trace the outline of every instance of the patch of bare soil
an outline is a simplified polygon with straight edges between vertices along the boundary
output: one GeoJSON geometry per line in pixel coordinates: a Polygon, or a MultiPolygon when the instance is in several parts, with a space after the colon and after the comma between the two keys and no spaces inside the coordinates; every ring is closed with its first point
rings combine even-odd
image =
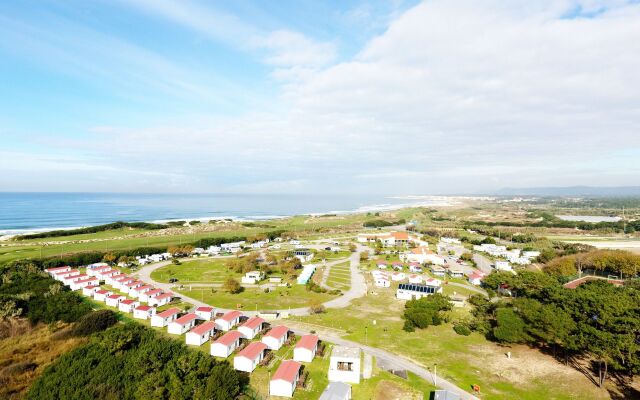
{"type": "Polygon", "coordinates": [[[526,346],[499,347],[491,344],[486,345],[474,346],[470,356],[470,364],[486,370],[492,371],[494,376],[512,384],[525,387],[535,381],[541,381],[558,386],[566,386],[572,392],[587,395],[589,399],[609,399],[610,397],[606,391],[600,389],[582,372],[570,366],[564,364],[536,349],[532,349],[526,346]],[[507,352],[511,352],[511,358],[507,357],[507,352]]]}
{"type": "Polygon", "coordinates": [[[382,380],[377,384],[374,394],[374,400],[420,400],[423,398],[423,394],[414,391],[408,388],[400,386],[399,384],[390,381],[382,380]]]}

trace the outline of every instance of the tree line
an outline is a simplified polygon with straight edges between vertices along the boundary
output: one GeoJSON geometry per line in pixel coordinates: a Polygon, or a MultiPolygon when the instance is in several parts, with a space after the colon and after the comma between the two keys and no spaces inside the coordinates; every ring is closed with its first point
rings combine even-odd
{"type": "Polygon", "coordinates": [[[69,236],[83,234],[87,234],[119,229],[126,228],[132,228],[153,230],[169,228],[169,225],[165,224],[159,224],[144,222],[125,222],[120,221],[112,223],[88,227],[65,230],[56,230],[16,236],[15,240],[21,240],[36,239],[54,237],[69,236]]]}

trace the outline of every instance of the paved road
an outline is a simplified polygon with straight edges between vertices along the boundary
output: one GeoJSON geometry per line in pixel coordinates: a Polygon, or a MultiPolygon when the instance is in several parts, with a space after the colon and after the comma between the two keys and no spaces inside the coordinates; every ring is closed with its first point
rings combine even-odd
{"type": "Polygon", "coordinates": [[[490,274],[493,270],[492,266],[493,262],[488,258],[480,254],[474,252],[473,256],[473,260],[481,271],[486,274],[490,274]]]}
{"type": "MultiPolygon", "coordinates": [[[[344,346],[360,348],[364,353],[375,357],[378,362],[382,361],[386,366],[396,370],[406,370],[414,374],[431,383],[434,383],[434,376],[430,371],[411,360],[407,359],[402,356],[388,352],[384,350],[368,346],[355,342],[344,339],[336,335],[325,333],[317,333],[321,340],[344,346]]],[[[479,400],[479,399],[451,382],[438,376],[435,378],[436,386],[439,388],[451,391],[459,394],[461,399],[466,400],[479,400]]],[[[286,323],[295,333],[301,335],[310,333],[304,329],[303,324],[298,324],[292,321],[286,323]]]]}

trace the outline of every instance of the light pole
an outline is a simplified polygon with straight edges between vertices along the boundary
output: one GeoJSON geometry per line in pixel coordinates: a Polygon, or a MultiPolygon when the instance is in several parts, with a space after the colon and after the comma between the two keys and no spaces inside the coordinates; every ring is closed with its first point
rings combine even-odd
{"type": "Polygon", "coordinates": [[[434,386],[437,386],[437,364],[438,363],[434,364],[434,386]]]}

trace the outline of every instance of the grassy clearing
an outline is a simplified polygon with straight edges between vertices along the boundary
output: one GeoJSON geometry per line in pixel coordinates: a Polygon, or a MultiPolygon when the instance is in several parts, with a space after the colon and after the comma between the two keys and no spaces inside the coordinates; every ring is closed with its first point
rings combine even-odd
{"type": "Polygon", "coordinates": [[[87,338],[76,338],[54,339],[53,335],[57,330],[65,328],[67,324],[61,323],[53,326],[40,325],[22,334],[0,340],[0,388],[0,399],[18,399],[23,397],[31,383],[41,375],[45,368],[63,354],[86,342],[87,338]]]}
{"type": "Polygon", "coordinates": [[[317,302],[325,302],[337,296],[324,293],[317,293],[307,290],[305,285],[299,285],[295,284],[290,287],[277,287],[267,294],[263,289],[255,288],[246,288],[243,292],[236,294],[231,294],[220,289],[221,288],[201,287],[194,286],[176,290],[177,292],[217,307],[234,309],[239,308],[250,310],[269,310],[305,307],[317,302]]]}
{"type": "Polygon", "coordinates": [[[124,227],[126,228],[122,228],[104,231],[66,236],[58,236],[43,238],[21,240],[18,242],[27,244],[29,243],[52,242],[67,242],[81,240],[91,240],[104,239],[117,238],[125,236],[136,235],[148,232],[150,231],[146,229],[130,228],[124,227]]]}
{"type": "Polygon", "coordinates": [[[179,265],[175,265],[171,264],[160,268],[152,272],[151,278],[159,282],[169,282],[169,278],[176,278],[181,284],[200,283],[222,283],[228,278],[240,279],[242,275],[229,270],[225,264],[225,260],[215,259],[199,259],[191,261],[186,261],[179,265]]]}

